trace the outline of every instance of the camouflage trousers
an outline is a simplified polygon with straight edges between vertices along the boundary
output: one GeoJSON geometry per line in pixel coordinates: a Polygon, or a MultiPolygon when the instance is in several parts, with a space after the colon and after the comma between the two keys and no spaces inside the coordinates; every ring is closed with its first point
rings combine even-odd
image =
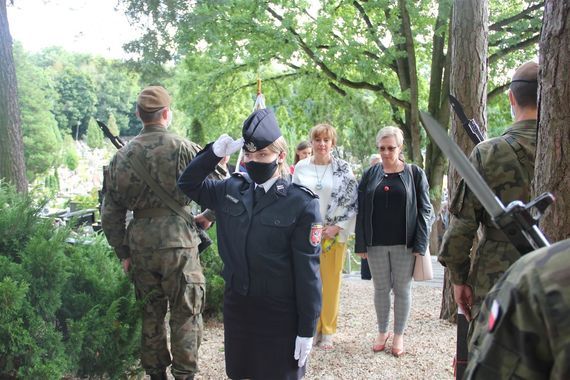
{"type": "Polygon", "coordinates": [[[137,298],[143,302],[141,357],[142,366],[148,374],[160,373],[172,363],[172,373],[175,378],[183,378],[197,372],[198,352],[201,341],[203,327],[202,312],[205,305],[205,280],[199,258],[197,248],[174,248],[149,251],[131,251],[133,277],[137,298]],[[168,349],[165,317],[169,306],[170,312],[170,338],[172,358],[168,349]]]}
{"type": "Polygon", "coordinates": [[[472,271],[469,276],[467,282],[471,287],[473,291],[473,305],[471,310],[472,320],[469,327],[468,342],[473,334],[476,320],[480,312],[485,297],[494,285],[498,281],[511,265],[521,257],[517,249],[510,242],[501,242],[483,239],[479,243],[474,260],[472,271]]]}

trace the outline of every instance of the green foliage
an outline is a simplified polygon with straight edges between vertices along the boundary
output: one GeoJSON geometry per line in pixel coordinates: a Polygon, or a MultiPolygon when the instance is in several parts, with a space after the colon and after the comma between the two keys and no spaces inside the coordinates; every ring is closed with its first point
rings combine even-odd
{"type": "Polygon", "coordinates": [[[114,113],[111,113],[107,121],[107,124],[106,124],[110,131],[114,136],[118,136],[120,133],[114,113]]]}
{"type": "Polygon", "coordinates": [[[72,198],[70,202],[75,203],[80,210],[87,209],[97,208],[99,203],[98,194],[99,189],[93,188],[89,194],[81,195],[77,195],[72,198]]]}
{"type": "Polygon", "coordinates": [[[66,52],[59,48],[48,48],[32,57],[35,65],[43,70],[52,79],[59,98],[58,107],[53,107],[52,111],[58,121],[60,128],[67,134],[82,137],[86,131],[89,118],[94,117],[105,122],[113,114],[118,128],[122,134],[137,134],[138,124],[134,115],[134,107],[136,94],[139,88],[139,76],[126,63],[83,54],[75,54],[66,52]]]}
{"type": "Polygon", "coordinates": [[[86,138],[87,145],[91,148],[102,148],[104,145],[104,141],[105,137],[103,133],[96,123],[95,119],[92,116],[89,120],[87,129],[86,138]]]}
{"type": "Polygon", "coordinates": [[[204,146],[206,143],[205,133],[204,128],[201,122],[196,118],[194,118],[191,123],[190,130],[190,136],[189,136],[192,141],[201,145],[204,146]]]}
{"type": "MultiPolygon", "coordinates": [[[[176,87],[176,99],[191,118],[199,120],[204,127],[206,140],[213,140],[221,131],[238,136],[241,123],[250,112],[255,96],[255,83],[258,76],[264,80],[263,88],[267,105],[277,111],[289,144],[293,145],[306,135],[308,128],[318,122],[327,121],[338,127],[343,154],[358,162],[374,150],[373,136],[378,129],[386,125],[396,125],[410,128],[410,116],[400,104],[411,101],[408,76],[399,74],[411,61],[404,43],[401,2],[394,0],[383,0],[352,2],[322,2],[279,0],[264,2],[233,0],[218,2],[198,2],[192,6],[180,2],[123,0],[127,15],[135,21],[149,20],[145,36],[129,45],[132,52],[136,51],[155,64],[179,60],[172,85],[176,87]],[[180,55],[171,54],[173,44],[180,55]]],[[[539,32],[541,6],[539,0],[492,0],[490,4],[491,25],[490,42],[491,65],[489,91],[506,82],[510,70],[533,55],[537,43],[531,39],[539,32]],[[531,12],[520,14],[531,7],[531,12]]],[[[411,21],[420,109],[426,109],[430,91],[433,34],[438,33],[448,41],[448,18],[436,29],[437,8],[448,9],[443,15],[450,15],[451,0],[407,0],[405,4],[411,21]]],[[[428,143],[425,133],[421,133],[424,148],[428,143]]]]}
{"type": "Polygon", "coordinates": [[[78,167],[80,158],[76,148],[75,143],[69,135],[64,138],[65,143],[64,144],[65,148],[64,153],[64,157],[63,159],[65,166],[71,170],[75,170],[78,167]]]}
{"type": "Polygon", "coordinates": [[[138,320],[140,307],[135,300],[131,284],[102,236],[89,241],[80,241],[73,245],[66,242],[70,235],[70,230],[54,227],[51,220],[38,218],[38,212],[42,205],[36,205],[29,196],[17,194],[13,188],[0,184],[0,378],[29,378],[56,379],[68,375],[118,378],[135,365],[138,355],[140,324],[138,320]]]}
{"type": "Polygon", "coordinates": [[[24,150],[28,180],[32,181],[37,177],[45,174],[53,167],[61,164],[62,138],[55,119],[50,111],[53,107],[53,100],[56,96],[50,79],[41,68],[34,65],[28,55],[24,53],[20,45],[16,44],[14,48],[14,56],[18,82],[19,103],[21,108],[22,128],[25,150],[24,150]]]}
{"type": "Polygon", "coordinates": [[[205,313],[215,317],[219,317],[222,311],[223,302],[223,298],[225,283],[221,275],[223,265],[218,253],[216,233],[215,225],[208,232],[214,243],[205,251],[201,253],[200,258],[201,263],[206,280],[206,295],[207,293],[205,313]]]}
{"type": "Polygon", "coordinates": [[[64,133],[72,135],[77,140],[83,137],[86,131],[91,116],[94,112],[97,99],[95,92],[95,85],[89,75],[73,67],[68,67],[55,76],[55,88],[58,94],[58,100],[54,105],[54,109],[60,130],[64,133]]]}

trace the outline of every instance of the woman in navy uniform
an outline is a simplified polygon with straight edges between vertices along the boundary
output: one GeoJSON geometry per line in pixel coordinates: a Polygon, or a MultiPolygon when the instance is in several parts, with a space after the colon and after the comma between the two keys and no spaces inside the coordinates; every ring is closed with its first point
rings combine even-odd
{"type": "Polygon", "coordinates": [[[286,178],[289,170],[285,160],[287,146],[272,112],[264,109],[255,111],[243,124],[243,138],[236,141],[224,134],[198,154],[188,166],[178,181],[179,188],[197,203],[216,212],[219,253],[224,264],[223,275],[226,284],[224,299],[224,322],[226,373],[232,379],[301,379],[305,372],[305,363],[312,346],[312,341],[321,307],[321,282],[319,272],[320,243],[322,224],[317,196],[307,189],[290,183],[286,178]],[[234,172],[230,178],[220,181],[207,178],[221,158],[238,150],[243,146],[247,174],[234,172]]]}

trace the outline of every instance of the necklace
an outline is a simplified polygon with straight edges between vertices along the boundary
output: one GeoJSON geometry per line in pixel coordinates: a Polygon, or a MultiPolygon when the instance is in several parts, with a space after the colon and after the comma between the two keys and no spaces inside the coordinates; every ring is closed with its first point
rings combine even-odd
{"type": "Polygon", "coordinates": [[[323,188],[322,183],[322,181],[327,171],[330,164],[327,164],[323,173],[320,177],[319,179],[319,175],[317,169],[317,164],[314,163],[314,168],[316,176],[317,182],[316,187],[315,185],[316,190],[320,190],[323,188]]]}

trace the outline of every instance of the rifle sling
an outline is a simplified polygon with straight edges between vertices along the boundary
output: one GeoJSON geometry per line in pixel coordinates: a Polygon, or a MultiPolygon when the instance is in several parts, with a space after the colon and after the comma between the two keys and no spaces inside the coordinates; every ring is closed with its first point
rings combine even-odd
{"type": "Polygon", "coordinates": [[[194,228],[196,228],[196,226],[192,215],[185,210],[182,206],[165,191],[163,187],[156,182],[150,175],[138,157],[133,152],[129,152],[127,155],[136,173],[165,204],[176,214],[183,218],[186,222],[194,228]]]}

